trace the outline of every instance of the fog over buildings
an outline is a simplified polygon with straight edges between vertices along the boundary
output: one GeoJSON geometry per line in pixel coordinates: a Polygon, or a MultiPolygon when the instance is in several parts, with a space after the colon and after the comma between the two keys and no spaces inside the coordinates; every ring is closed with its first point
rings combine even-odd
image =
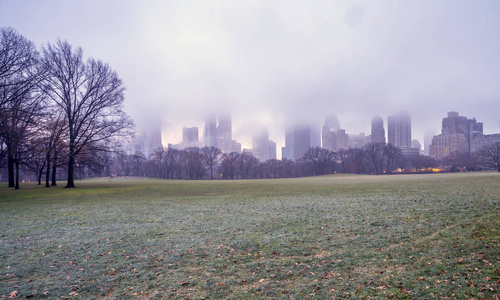
{"type": "MultiPolygon", "coordinates": [[[[134,119],[140,131],[154,134],[161,119],[163,145],[183,142],[183,128],[199,127],[199,142],[204,142],[206,116],[224,113],[231,116],[231,136],[225,136],[227,148],[232,140],[241,142],[243,148],[251,148],[257,128],[267,127],[269,140],[276,142],[278,158],[286,144],[286,129],[295,126],[311,126],[316,128],[312,143],[317,144],[325,134],[322,127],[327,116],[336,115],[339,128],[335,125],[330,133],[347,134],[357,143],[363,143],[371,133],[372,120],[376,115],[382,119],[387,138],[389,131],[388,117],[407,111],[411,119],[411,140],[417,139],[422,145],[431,143],[433,135],[440,135],[442,119],[452,110],[484,123],[484,133],[500,133],[500,36],[497,32],[500,27],[500,2],[496,1],[347,1],[228,1],[206,2],[184,1],[0,1],[0,26],[14,28],[39,46],[64,38],[75,47],[82,46],[85,56],[98,58],[110,64],[123,80],[126,87],[126,109],[134,119]]],[[[217,125],[224,128],[224,117],[217,125]]],[[[304,132],[296,138],[306,138],[304,132]]]]}

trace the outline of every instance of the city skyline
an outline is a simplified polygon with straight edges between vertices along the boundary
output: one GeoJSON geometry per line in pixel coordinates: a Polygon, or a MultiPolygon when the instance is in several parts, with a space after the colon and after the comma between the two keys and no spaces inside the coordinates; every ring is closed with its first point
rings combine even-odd
{"type": "MultiPolygon", "coordinates": [[[[318,126],[307,125],[309,129],[309,146],[319,146],[334,151],[356,147],[360,148],[373,140],[372,134],[374,129],[373,126],[377,127],[379,137],[382,134],[386,143],[390,143],[389,138],[389,119],[405,119],[405,145],[395,145],[410,151],[414,148],[417,141],[420,146],[419,151],[424,154],[428,155],[429,149],[426,149],[425,138],[415,138],[413,135],[413,118],[409,112],[400,112],[400,113],[382,117],[378,115],[368,120],[358,120],[359,122],[368,123],[369,129],[365,132],[353,132],[343,126],[339,117],[335,114],[329,114],[321,121],[322,125],[318,126]],[[332,148],[325,139],[325,130],[333,132],[339,135],[340,140],[332,145],[336,148],[332,148]],[[410,133],[408,137],[408,129],[410,133]],[[315,138],[311,137],[315,134],[315,138]]],[[[305,127],[302,121],[299,125],[285,127],[281,132],[275,128],[270,128],[260,123],[251,123],[247,126],[254,128],[248,136],[236,135],[232,131],[228,134],[233,137],[237,141],[241,143],[241,149],[250,151],[254,148],[255,138],[264,129],[266,138],[276,144],[276,157],[282,160],[282,153],[290,150],[281,149],[286,147],[286,140],[287,132],[290,132],[291,145],[294,145],[294,138],[295,134],[293,128],[305,127]],[[271,131],[277,133],[273,135],[271,131]]],[[[211,118],[215,120],[219,119],[216,114],[211,114],[211,117],[205,118],[205,125],[199,125],[199,132],[205,132],[206,121],[211,118]]],[[[441,124],[445,118],[443,117],[439,119],[439,126],[435,128],[433,136],[439,135],[443,130],[441,124]]],[[[485,123],[477,119],[466,115],[470,122],[481,125],[481,134],[485,123]]],[[[228,127],[234,128],[232,115],[226,113],[221,115],[229,120],[228,127]]],[[[174,145],[178,143],[176,139],[168,141],[162,138],[163,144],[166,148],[168,144],[174,145]]],[[[452,110],[442,115],[459,114],[452,110]]],[[[496,134],[500,131],[500,127],[497,132],[484,132],[484,134],[496,134]]],[[[289,155],[295,159],[295,149],[289,155]]],[[[202,142],[204,137],[200,134],[199,138],[202,142]]],[[[194,127],[192,119],[189,127],[194,127]]],[[[201,147],[209,144],[201,143],[201,147]]],[[[217,129],[217,123],[214,123],[215,128],[217,129]]]]}
{"type": "MultiPolygon", "coordinates": [[[[462,112],[484,122],[484,133],[496,133],[500,127],[500,86],[497,81],[500,76],[500,39],[498,35],[500,3],[495,1],[476,3],[452,0],[407,2],[389,0],[379,3],[344,1],[327,2],[283,1],[221,1],[214,3],[135,1],[105,2],[92,0],[81,2],[23,0],[19,1],[0,1],[0,27],[13,27],[39,47],[61,39],[83,49],[85,58],[92,57],[104,60],[117,72],[126,87],[125,106],[140,130],[152,127],[151,116],[159,112],[163,114],[166,131],[177,131],[173,126],[189,119],[203,119],[206,112],[231,111],[233,119],[233,134],[238,139],[252,134],[246,123],[258,123],[268,127],[270,137],[276,140],[278,148],[284,145],[282,134],[289,122],[304,117],[304,122],[318,121],[318,127],[328,114],[336,113],[343,127],[351,134],[370,133],[370,121],[375,115],[386,116],[409,110],[412,117],[412,136],[422,142],[427,132],[438,134],[442,116],[452,110],[462,112]]],[[[178,132],[185,126],[203,126],[189,123],[180,125],[178,132]]],[[[251,137],[242,143],[251,145],[251,137]]]]}

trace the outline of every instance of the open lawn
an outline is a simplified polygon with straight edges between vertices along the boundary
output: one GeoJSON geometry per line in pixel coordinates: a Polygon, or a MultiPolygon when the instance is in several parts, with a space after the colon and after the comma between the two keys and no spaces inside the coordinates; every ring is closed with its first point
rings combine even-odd
{"type": "Polygon", "coordinates": [[[143,179],[105,179],[77,182],[77,189],[46,188],[24,183],[19,191],[0,187],[0,298],[78,298],[161,299],[165,298],[302,299],[346,298],[353,299],[393,298],[426,299],[499,299],[500,285],[500,172],[385,176],[336,175],[301,179],[230,181],[174,181],[143,179]]]}

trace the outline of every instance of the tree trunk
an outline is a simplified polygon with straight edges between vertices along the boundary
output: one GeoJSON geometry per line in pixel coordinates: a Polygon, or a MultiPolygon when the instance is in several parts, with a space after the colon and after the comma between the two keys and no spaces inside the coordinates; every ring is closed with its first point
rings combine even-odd
{"type": "Polygon", "coordinates": [[[50,187],[49,181],[50,179],[50,159],[47,159],[47,164],[45,180],[46,182],[45,187],[50,187]]]}
{"type": "Polygon", "coordinates": [[[53,162],[52,173],[51,186],[57,186],[56,180],[57,172],[57,150],[54,154],[53,162]]]}
{"type": "Polygon", "coordinates": [[[43,174],[43,169],[42,167],[39,171],[38,178],[38,185],[41,185],[41,182],[43,174]]]}
{"type": "Polygon", "coordinates": [[[67,185],[66,184],[65,188],[73,188],[75,187],[74,180],[75,171],[74,168],[75,161],[74,156],[74,150],[71,148],[69,152],[68,170],[68,174],[67,185]]]}
{"type": "Polygon", "coordinates": [[[18,160],[15,161],[16,173],[16,179],[15,188],[16,190],[20,189],[19,182],[19,164],[18,160]]]}
{"type": "Polygon", "coordinates": [[[14,159],[11,154],[9,150],[8,152],[8,187],[15,187],[14,166],[14,159]]]}

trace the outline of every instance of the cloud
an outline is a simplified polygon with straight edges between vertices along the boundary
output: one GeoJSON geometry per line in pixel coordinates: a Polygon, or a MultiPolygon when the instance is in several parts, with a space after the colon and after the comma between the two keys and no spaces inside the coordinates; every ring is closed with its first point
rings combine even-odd
{"type": "Polygon", "coordinates": [[[292,121],[323,123],[325,115],[337,113],[343,128],[352,133],[369,132],[371,118],[376,115],[384,117],[405,110],[410,112],[413,122],[413,134],[422,140],[424,131],[439,131],[441,120],[451,109],[484,122],[486,132],[499,132],[500,88],[497,81],[500,76],[500,37],[496,32],[500,22],[497,17],[500,4],[495,2],[450,1],[386,2],[381,4],[363,1],[226,1],[208,2],[186,1],[88,1],[77,3],[62,1],[0,1],[0,26],[12,26],[38,44],[55,41],[60,36],[76,46],[82,46],[85,55],[99,58],[109,63],[122,77],[126,86],[127,108],[140,126],[146,127],[150,120],[163,117],[168,130],[175,131],[178,139],[182,126],[202,126],[204,114],[225,111],[233,112],[235,136],[240,140],[248,139],[250,124],[269,125],[271,138],[277,140],[279,148],[284,138],[284,125],[292,121]]]}

